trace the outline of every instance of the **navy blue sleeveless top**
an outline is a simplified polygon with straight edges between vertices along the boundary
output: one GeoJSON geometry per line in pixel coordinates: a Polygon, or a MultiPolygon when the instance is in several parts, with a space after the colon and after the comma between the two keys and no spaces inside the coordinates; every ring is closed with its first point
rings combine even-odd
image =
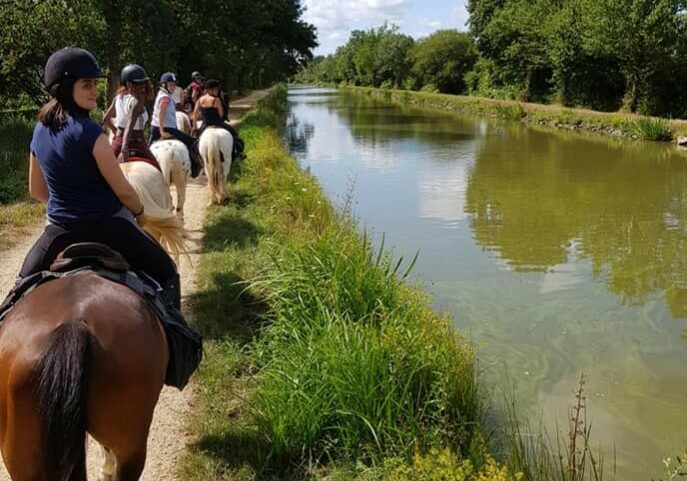
{"type": "Polygon", "coordinates": [[[100,125],[85,117],[70,117],[59,129],[51,129],[40,122],[35,127],[30,148],[40,164],[49,192],[47,211],[48,218],[57,222],[66,223],[78,220],[93,220],[112,216],[122,208],[121,203],[98,169],[96,161],[92,153],[96,140],[103,131],[100,125]]]}

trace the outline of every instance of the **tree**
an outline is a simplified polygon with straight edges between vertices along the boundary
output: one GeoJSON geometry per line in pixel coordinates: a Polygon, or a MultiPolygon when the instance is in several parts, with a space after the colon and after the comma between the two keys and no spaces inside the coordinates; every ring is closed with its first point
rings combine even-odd
{"type": "Polygon", "coordinates": [[[94,9],[95,5],[92,0],[75,0],[71,2],[56,0],[46,0],[35,2],[16,1],[0,2],[0,16],[3,20],[3,26],[0,31],[0,96],[7,105],[7,98],[12,99],[24,94],[36,104],[43,102],[46,95],[42,85],[42,68],[49,55],[58,49],[67,46],[89,46],[95,43],[98,36],[104,32],[105,24],[94,9]],[[54,20],[61,19],[60,23],[54,20]]]}
{"type": "Polygon", "coordinates": [[[409,55],[410,51],[414,45],[414,40],[410,36],[399,33],[397,26],[393,25],[389,28],[386,24],[377,31],[377,40],[375,58],[375,70],[381,83],[390,82],[396,87],[400,87],[403,81],[410,73],[411,67],[411,63],[409,55]]]}
{"type": "Polygon", "coordinates": [[[481,53],[488,57],[492,57],[495,53],[491,48],[487,39],[482,36],[484,30],[491,21],[494,14],[505,5],[506,0],[468,0],[466,7],[470,15],[468,21],[470,34],[478,47],[481,53]]]}
{"type": "Polygon", "coordinates": [[[411,57],[413,64],[412,69],[413,73],[422,79],[424,83],[435,85],[442,93],[459,93],[464,91],[465,87],[464,76],[474,65],[478,57],[478,53],[474,44],[467,34],[452,30],[439,30],[416,44],[412,50],[411,57]]]}
{"type": "Polygon", "coordinates": [[[594,3],[593,15],[597,20],[593,25],[593,40],[597,49],[607,52],[618,59],[627,83],[625,99],[625,107],[632,112],[637,111],[640,101],[649,91],[649,80],[655,72],[664,70],[664,65],[673,63],[680,40],[684,35],[683,19],[685,4],[684,0],[601,0],[594,3]]]}
{"type": "Polygon", "coordinates": [[[312,55],[312,49],[317,45],[314,27],[302,20],[303,8],[298,0],[201,0],[190,2],[183,0],[31,0],[0,1],[0,14],[4,20],[0,33],[0,99],[25,95],[38,104],[45,96],[40,81],[41,69],[50,54],[63,46],[78,46],[94,51],[108,77],[108,94],[112,95],[118,84],[119,71],[127,62],[140,63],[153,78],[165,71],[175,71],[187,79],[192,70],[200,70],[241,88],[267,84],[284,79],[296,72],[312,55]]]}

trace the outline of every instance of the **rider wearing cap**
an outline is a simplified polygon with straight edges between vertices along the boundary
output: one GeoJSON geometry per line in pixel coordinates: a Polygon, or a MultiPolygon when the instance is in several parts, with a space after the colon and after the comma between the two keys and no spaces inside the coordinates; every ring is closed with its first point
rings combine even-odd
{"type": "Polygon", "coordinates": [[[138,64],[129,64],[122,69],[120,77],[120,87],[110,107],[104,115],[103,123],[114,129],[115,135],[112,144],[115,156],[122,162],[127,162],[130,157],[146,161],[160,170],[159,164],[146,143],[144,133],[144,129],[148,119],[148,113],[145,107],[146,102],[147,88],[150,81],[146,71],[138,64]]]}
{"type": "Polygon", "coordinates": [[[188,101],[190,104],[190,110],[192,113],[198,100],[202,96],[203,88],[203,81],[204,79],[200,72],[196,71],[191,74],[192,79],[191,83],[187,86],[188,94],[188,101]]]}
{"type": "Polygon", "coordinates": [[[123,173],[101,126],[89,118],[90,111],[96,108],[99,94],[97,80],[101,75],[101,69],[93,53],[79,48],[65,48],[52,54],[45,65],[43,82],[53,98],[40,109],[30,148],[29,191],[34,199],[47,203],[47,223],[45,229],[27,255],[19,275],[19,280],[49,268],[56,256],[71,244],[81,242],[100,242],[121,253],[134,269],[145,272],[157,281],[163,289],[162,297],[171,314],[185,323],[177,310],[180,306],[180,282],[175,264],[165,250],[140,227],[145,221],[143,204],[123,173]]]}
{"type": "Polygon", "coordinates": [[[151,143],[161,139],[176,139],[185,144],[189,151],[191,162],[191,176],[195,177],[199,174],[201,165],[199,153],[197,147],[196,139],[184,133],[177,128],[176,114],[172,93],[176,88],[177,79],[175,73],[167,72],[162,75],[160,79],[160,87],[154,105],[153,116],[151,124],[151,143]]]}

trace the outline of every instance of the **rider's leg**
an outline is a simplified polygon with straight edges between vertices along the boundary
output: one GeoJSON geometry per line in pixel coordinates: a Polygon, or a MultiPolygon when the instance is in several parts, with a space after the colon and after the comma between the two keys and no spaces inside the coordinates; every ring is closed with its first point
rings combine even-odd
{"type": "Polygon", "coordinates": [[[48,224],[40,236],[31,248],[26,256],[18,277],[17,282],[26,277],[44,270],[47,270],[59,253],[71,244],[80,241],[78,235],[66,228],[55,224],[48,224]]]}
{"type": "Polygon", "coordinates": [[[149,144],[151,145],[156,141],[161,139],[161,135],[159,127],[155,126],[151,126],[149,144]]]}
{"type": "Polygon", "coordinates": [[[202,164],[202,163],[198,149],[198,140],[191,136],[180,131],[180,130],[173,128],[166,128],[165,130],[170,133],[173,137],[186,145],[189,151],[192,167],[192,171],[191,176],[195,178],[199,174],[202,164]]]}

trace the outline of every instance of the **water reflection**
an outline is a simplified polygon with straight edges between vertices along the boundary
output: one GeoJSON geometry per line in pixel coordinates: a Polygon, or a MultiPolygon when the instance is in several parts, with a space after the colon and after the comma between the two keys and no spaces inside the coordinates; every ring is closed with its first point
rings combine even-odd
{"type": "Polygon", "coordinates": [[[286,124],[286,142],[292,155],[301,155],[306,153],[308,149],[308,144],[315,132],[315,127],[312,123],[300,120],[292,114],[287,117],[286,124]]]}
{"type": "Polygon", "coordinates": [[[516,271],[553,271],[556,265],[569,264],[571,255],[591,261],[593,275],[605,282],[609,290],[619,296],[624,303],[642,305],[652,293],[663,292],[674,317],[684,316],[687,281],[687,248],[685,194],[687,183],[687,165],[685,159],[662,148],[626,148],[613,143],[552,135],[534,130],[520,128],[502,131],[497,142],[493,138],[481,143],[469,178],[466,196],[466,207],[475,241],[486,249],[495,251],[516,271]]]}

